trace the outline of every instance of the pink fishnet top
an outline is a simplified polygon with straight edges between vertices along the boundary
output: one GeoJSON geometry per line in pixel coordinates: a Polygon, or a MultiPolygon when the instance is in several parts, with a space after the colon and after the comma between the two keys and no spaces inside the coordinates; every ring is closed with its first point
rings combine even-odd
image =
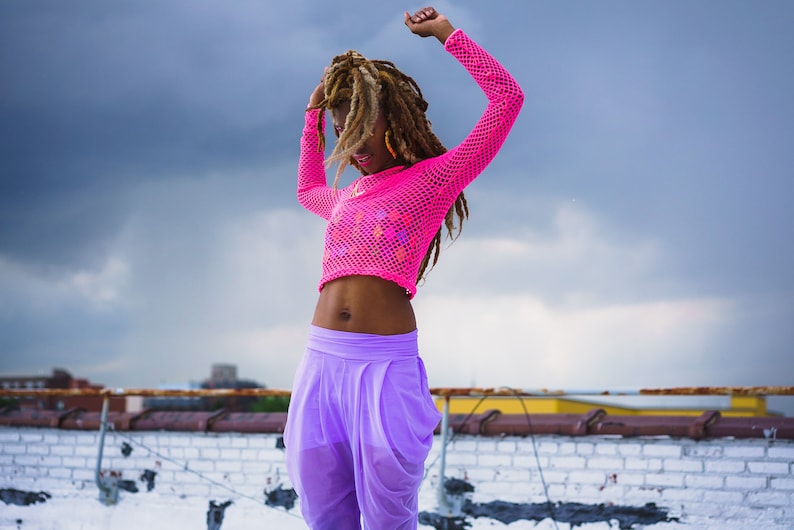
{"type": "Polygon", "coordinates": [[[324,163],[324,153],[320,150],[317,127],[318,109],[306,112],[298,171],[298,200],[306,209],[328,220],[319,290],[326,283],[337,278],[352,275],[370,275],[392,281],[405,288],[410,298],[415,296],[418,271],[432,239],[443,222],[445,215],[463,189],[482,172],[500,149],[523,104],[523,92],[512,76],[492,57],[458,28],[445,42],[445,49],[463,65],[488,98],[488,105],[474,128],[461,144],[439,156],[421,161],[409,167],[397,167],[361,177],[345,188],[335,190],[327,185],[324,163]]]}

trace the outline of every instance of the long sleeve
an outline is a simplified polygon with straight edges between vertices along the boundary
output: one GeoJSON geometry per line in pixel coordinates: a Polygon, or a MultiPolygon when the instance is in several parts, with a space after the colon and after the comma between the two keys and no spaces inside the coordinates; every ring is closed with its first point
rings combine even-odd
{"type": "Polygon", "coordinates": [[[493,159],[503,144],[521,109],[524,99],[524,94],[517,82],[501,64],[465,34],[462,30],[458,29],[449,36],[444,48],[460,62],[483,91],[488,100],[486,109],[472,130],[462,143],[441,156],[428,160],[429,166],[426,170],[439,187],[445,188],[445,196],[454,198],[473,180],[478,176],[493,159]]]}
{"type": "MultiPolygon", "coordinates": [[[[338,198],[338,191],[330,188],[327,184],[324,162],[324,151],[320,149],[317,125],[318,114],[323,111],[315,109],[305,112],[305,121],[300,144],[300,153],[298,169],[298,180],[297,195],[299,203],[308,210],[327,220],[331,216],[331,211],[338,198]]],[[[324,126],[324,115],[322,125],[324,126]]]]}

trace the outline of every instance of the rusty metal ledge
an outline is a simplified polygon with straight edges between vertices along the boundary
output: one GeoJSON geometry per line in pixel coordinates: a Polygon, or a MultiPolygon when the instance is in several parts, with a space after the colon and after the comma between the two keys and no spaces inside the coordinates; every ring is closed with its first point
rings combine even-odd
{"type": "MultiPolygon", "coordinates": [[[[595,408],[585,414],[502,414],[496,409],[473,415],[451,414],[449,424],[451,432],[470,435],[493,436],[561,435],[567,436],[616,435],[625,437],[666,436],[699,440],[727,437],[769,439],[794,439],[794,417],[723,417],[716,411],[706,411],[700,416],[660,416],[608,415],[601,409],[595,408]]],[[[140,413],[110,413],[107,420],[113,429],[121,431],[175,431],[198,432],[283,433],[287,413],[251,413],[219,411],[172,412],[147,410],[140,413]]],[[[101,421],[99,414],[78,409],[65,411],[10,410],[4,408],[0,413],[0,427],[25,427],[56,428],[68,430],[97,430],[101,421]]]]}

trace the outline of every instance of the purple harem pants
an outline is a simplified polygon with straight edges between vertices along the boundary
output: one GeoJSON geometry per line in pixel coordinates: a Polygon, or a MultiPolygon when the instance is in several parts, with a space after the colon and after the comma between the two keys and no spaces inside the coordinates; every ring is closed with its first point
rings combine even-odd
{"type": "Polygon", "coordinates": [[[418,523],[418,490],[423,477],[424,463],[433,441],[433,432],[441,417],[429,393],[425,368],[418,354],[417,331],[390,336],[337,331],[312,326],[305,354],[296,373],[284,436],[288,473],[300,500],[303,517],[312,530],[360,530],[362,515],[365,530],[414,530],[418,523]]]}

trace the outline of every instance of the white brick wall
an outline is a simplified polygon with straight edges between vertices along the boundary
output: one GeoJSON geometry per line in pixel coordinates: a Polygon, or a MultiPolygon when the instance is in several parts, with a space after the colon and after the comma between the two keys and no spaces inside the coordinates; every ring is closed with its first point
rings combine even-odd
{"type": "MultiPolygon", "coordinates": [[[[652,501],[681,520],[671,527],[663,523],[646,528],[794,529],[794,440],[775,441],[726,439],[697,441],[691,439],[540,436],[535,440],[512,437],[499,439],[457,435],[448,446],[446,476],[466,480],[476,488],[471,498],[475,503],[496,500],[520,503],[545,502],[544,480],[552,502],[639,506],[652,501]]],[[[244,499],[261,508],[265,493],[280,485],[289,489],[283,451],[276,448],[278,435],[150,432],[111,432],[106,435],[103,469],[119,471],[124,479],[136,481],[140,493],[121,492],[118,510],[126,503],[166,507],[177,502],[194,502],[205,507],[208,500],[244,499]],[[157,472],[154,491],[148,492],[139,478],[145,468],[157,472]],[[129,457],[122,456],[121,447],[125,441],[134,448],[129,457]]],[[[0,488],[50,492],[55,499],[73,499],[87,505],[100,505],[94,479],[99,433],[27,428],[0,428],[0,488]]],[[[426,461],[430,467],[420,495],[420,509],[435,512],[439,475],[440,438],[426,461]]],[[[25,507],[29,523],[36,506],[25,507]]],[[[0,504],[0,512],[11,513],[11,509],[0,504]]],[[[88,524],[71,528],[102,528],[88,524]]],[[[0,514],[0,528],[6,522],[0,514]]],[[[184,528],[196,528],[195,522],[184,528]]],[[[68,514],[73,519],[79,511],[68,514]]]]}

